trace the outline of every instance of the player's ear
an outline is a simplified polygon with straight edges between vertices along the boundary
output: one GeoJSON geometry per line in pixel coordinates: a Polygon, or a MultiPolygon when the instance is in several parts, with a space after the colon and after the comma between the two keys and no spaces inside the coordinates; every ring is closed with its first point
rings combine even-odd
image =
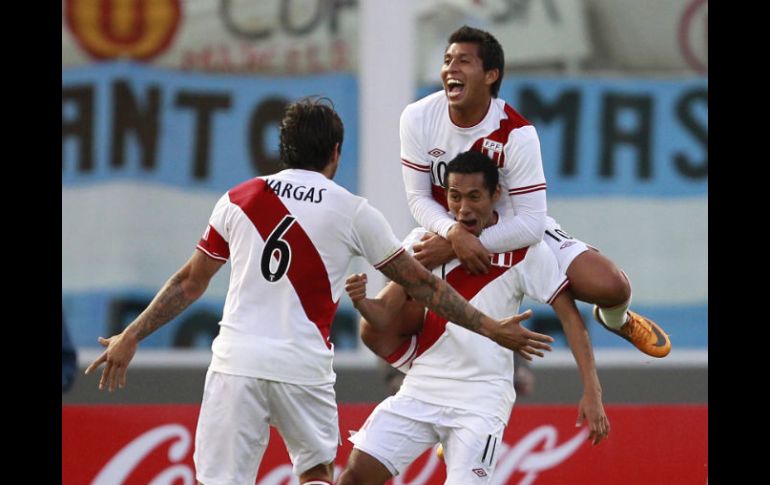
{"type": "Polygon", "coordinates": [[[497,184],[495,190],[492,195],[492,201],[494,205],[499,199],[501,195],[501,188],[500,184],[497,184]]]}
{"type": "Polygon", "coordinates": [[[499,79],[500,75],[500,71],[498,68],[494,68],[487,71],[485,71],[485,84],[489,86],[493,84],[499,79]]]}

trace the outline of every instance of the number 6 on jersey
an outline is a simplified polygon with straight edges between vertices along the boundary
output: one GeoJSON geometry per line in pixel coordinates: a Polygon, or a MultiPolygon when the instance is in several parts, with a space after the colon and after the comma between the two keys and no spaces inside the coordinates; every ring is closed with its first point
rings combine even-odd
{"type": "Polygon", "coordinates": [[[282,237],[288,230],[295,221],[295,217],[286,215],[271,233],[266,242],[261,259],[261,271],[265,279],[271,283],[279,280],[285,275],[291,261],[291,247],[282,237]],[[273,257],[277,251],[278,265],[275,272],[271,271],[271,265],[273,257]]]}

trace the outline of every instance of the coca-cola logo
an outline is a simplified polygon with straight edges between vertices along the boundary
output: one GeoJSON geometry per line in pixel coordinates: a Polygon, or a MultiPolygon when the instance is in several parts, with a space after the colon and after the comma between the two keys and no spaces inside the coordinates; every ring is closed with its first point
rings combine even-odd
{"type": "Polygon", "coordinates": [[[188,465],[181,463],[188,455],[191,450],[192,441],[190,433],[186,427],[178,424],[170,424],[157,427],[139,436],[121,450],[104,466],[91,483],[91,485],[123,485],[125,481],[149,454],[162,443],[170,439],[176,440],[168,449],[168,459],[172,464],[153,478],[147,485],[180,485],[179,479],[183,485],[195,485],[194,472],[188,465]]]}
{"type": "MultiPolygon", "coordinates": [[[[148,431],[133,440],[116,454],[99,472],[89,485],[124,485],[127,478],[142,465],[143,460],[167,440],[174,440],[168,450],[169,466],[152,478],[148,485],[195,485],[194,470],[183,461],[192,451],[192,438],[189,430],[180,424],[167,424],[148,431]]],[[[542,425],[531,431],[514,444],[501,443],[499,456],[492,482],[498,485],[509,483],[517,472],[524,474],[516,485],[532,485],[539,473],[557,466],[573,455],[586,440],[589,430],[585,427],[567,441],[559,445],[557,428],[549,425],[542,425]]],[[[443,464],[431,450],[427,460],[416,462],[401,474],[393,479],[393,485],[428,485],[436,482],[435,475],[443,464]]],[[[298,478],[293,474],[291,464],[281,463],[271,469],[258,480],[256,485],[298,485],[298,478]]],[[[341,466],[335,466],[335,477],[342,471],[341,466]]]]}

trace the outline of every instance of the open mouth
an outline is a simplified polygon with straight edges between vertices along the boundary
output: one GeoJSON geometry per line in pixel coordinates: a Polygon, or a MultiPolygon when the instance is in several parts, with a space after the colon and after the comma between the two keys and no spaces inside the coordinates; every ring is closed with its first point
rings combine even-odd
{"type": "Polygon", "coordinates": [[[460,220],[459,222],[465,226],[468,230],[472,230],[476,227],[477,221],[478,220],[473,219],[471,220],[460,220]]]}
{"type": "Polygon", "coordinates": [[[460,81],[455,79],[451,79],[446,82],[446,89],[447,95],[451,98],[456,98],[460,96],[464,91],[465,84],[460,81]]]}

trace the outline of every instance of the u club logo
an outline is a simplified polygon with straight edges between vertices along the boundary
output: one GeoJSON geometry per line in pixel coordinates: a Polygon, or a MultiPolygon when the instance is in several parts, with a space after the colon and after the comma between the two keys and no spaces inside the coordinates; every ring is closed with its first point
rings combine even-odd
{"type": "Polygon", "coordinates": [[[67,25],[80,46],[93,57],[99,59],[124,58],[145,61],[157,55],[168,47],[178,28],[181,15],[180,0],[65,0],[65,14],[67,25]]]}

